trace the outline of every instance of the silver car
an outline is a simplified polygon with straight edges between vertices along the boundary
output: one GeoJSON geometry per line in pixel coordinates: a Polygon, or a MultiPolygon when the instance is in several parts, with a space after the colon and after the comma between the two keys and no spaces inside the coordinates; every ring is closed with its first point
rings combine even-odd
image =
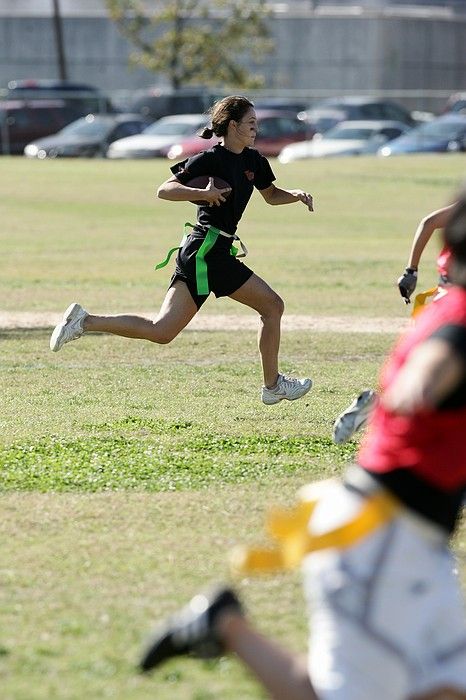
{"type": "Polygon", "coordinates": [[[411,129],[401,122],[386,120],[343,121],[323,134],[316,134],[312,140],[293,144],[286,147],[281,151],[278,157],[281,163],[287,163],[301,159],[337,156],[352,156],[364,154],[376,153],[381,146],[411,129]]]}
{"type": "Polygon", "coordinates": [[[107,157],[113,159],[166,157],[171,148],[184,139],[195,136],[198,131],[207,124],[208,118],[202,114],[183,114],[163,117],[152,124],[140,134],[115,141],[110,146],[107,152],[107,157]]]}

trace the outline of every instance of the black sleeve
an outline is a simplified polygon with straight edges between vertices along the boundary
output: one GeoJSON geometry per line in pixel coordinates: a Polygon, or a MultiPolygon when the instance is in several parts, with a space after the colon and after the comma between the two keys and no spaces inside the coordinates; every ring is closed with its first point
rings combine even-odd
{"type": "Polygon", "coordinates": [[[203,175],[212,175],[214,162],[213,153],[209,151],[205,151],[176,164],[169,169],[182,184],[185,184],[195,177],[203,175]]]}
{"type": "Polygon", "coordinates": [[[436,330],[429,338],[439,338],[445,340],[453,349],[464,362],[466,367],[466,327],[458,324],[447,324],[436,330]]]}
{"type": "Polygon", "coordinates": [[[267,159],[264,156],[257,152],[257,162],[255,172],[254,186],[259,190],[265,189],[269,187],[273,182],[276,178],[267,159]]]}

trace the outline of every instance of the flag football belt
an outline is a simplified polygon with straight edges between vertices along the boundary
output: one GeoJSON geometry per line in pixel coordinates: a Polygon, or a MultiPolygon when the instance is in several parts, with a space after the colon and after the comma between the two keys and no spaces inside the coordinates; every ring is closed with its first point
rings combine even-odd
{"type": "Polygon", "coordinates": [[[427,303],[429,298],[433,297],[432,301],[436,301],[446,294],[451,284],[449,280],[446,276],[442,275],[440,277],[438,286],[432,288],[416,295],[411,316],[414,317],[420,312],[427,303]]]}
{"type": "Polygon", "coordinates": [[[206,232],[205,239],[196,254],[196,282],[198,295],[208,295],[210,292],[208,283],[207,266],[205,259],[206,254],[210,251],[215,244],[220,235],[221,236],[240,242],[242,253],[238,253],[238,248],[232,244],[230,250],[230,254],[237,258],[246,257],[248,250],[245,245],[236,234],[230,234],[212,226],[207,227],[198,224],[194,225],[188,222],[184,224],[184,231],[182,239],[178,246],[171,248],[168,252],[166,258],[155,266],[155,270],[161,269],[167,265],[172,255],[183,247],[192,229],[196,228],[206,232]]]}
{"type": "Polygon", "coordinates": [[[411,316],[413,317],[417,315],[423,308],[427,303],[428,299],[436,295],[439,290],[438,285],[428,290],[419,293],[415,296],[413,308],[411,316]]]}
{"type": "Polygon", "coordinates": [[[309,520],[322,495],[322,488],[326,488],[330,485],[328,481],[310,485],[302,489],[300,502],[291,510],[275,510],[270,513],[266,522],[266,531],[276,542],[274,546],[266,548],[258,548],[243,546],[238,546],[231,551],[230,563],[233,573],[241,575],[252,575],[290,570],[300,565],[305,556],[316,551],[332,548],[344,549],[351,546],[392,519],[402,508],[401,504],[383,488],[367,495],[358,514],[352,519],[342,525],[321,534],[314,534],[309,531],[309,520]]]}

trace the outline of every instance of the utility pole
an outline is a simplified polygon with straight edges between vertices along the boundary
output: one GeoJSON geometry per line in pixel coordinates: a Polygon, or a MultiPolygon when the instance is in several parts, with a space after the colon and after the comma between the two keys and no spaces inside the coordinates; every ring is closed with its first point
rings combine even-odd
{"type": "Polygon", "coordinates": [[[53,21],[58,64],[59,73],[59,77],[62,81],[67,79],[67,71],[63,40],[62,22],[59,4],[59,0],[53,0],[53,21]]]}

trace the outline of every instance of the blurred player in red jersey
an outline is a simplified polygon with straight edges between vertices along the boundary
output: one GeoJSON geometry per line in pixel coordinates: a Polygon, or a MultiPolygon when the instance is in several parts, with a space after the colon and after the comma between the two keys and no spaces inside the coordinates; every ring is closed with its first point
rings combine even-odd
{"type": "MultiPolygon", "coordinates": [[[[404,272],[397,281],[399,291],[406,304],[411,303],[411,297],[416,288],[418,279],[418,267],[423,251],[436,229],[444,229],[452,212],[454,211],[455,203],[452,204],[430,213],[419,222],[413,240],[407,266],[404,272]]],[[[333,428],[333,440],[338,444],[346,442],[359,430],[365,426],[377,400],[377,393],[372,390],[364,390],[336,419],[333,428]]],[[[437,268],[439,275],[439,280],[437,290],[430,290],[424,294],[432,297],[435,302],[446,293],[450,284],[448,276],[448,267],[450,259],[450,251],[447,245],[444,245],[437,258],[437,268]]]]}

